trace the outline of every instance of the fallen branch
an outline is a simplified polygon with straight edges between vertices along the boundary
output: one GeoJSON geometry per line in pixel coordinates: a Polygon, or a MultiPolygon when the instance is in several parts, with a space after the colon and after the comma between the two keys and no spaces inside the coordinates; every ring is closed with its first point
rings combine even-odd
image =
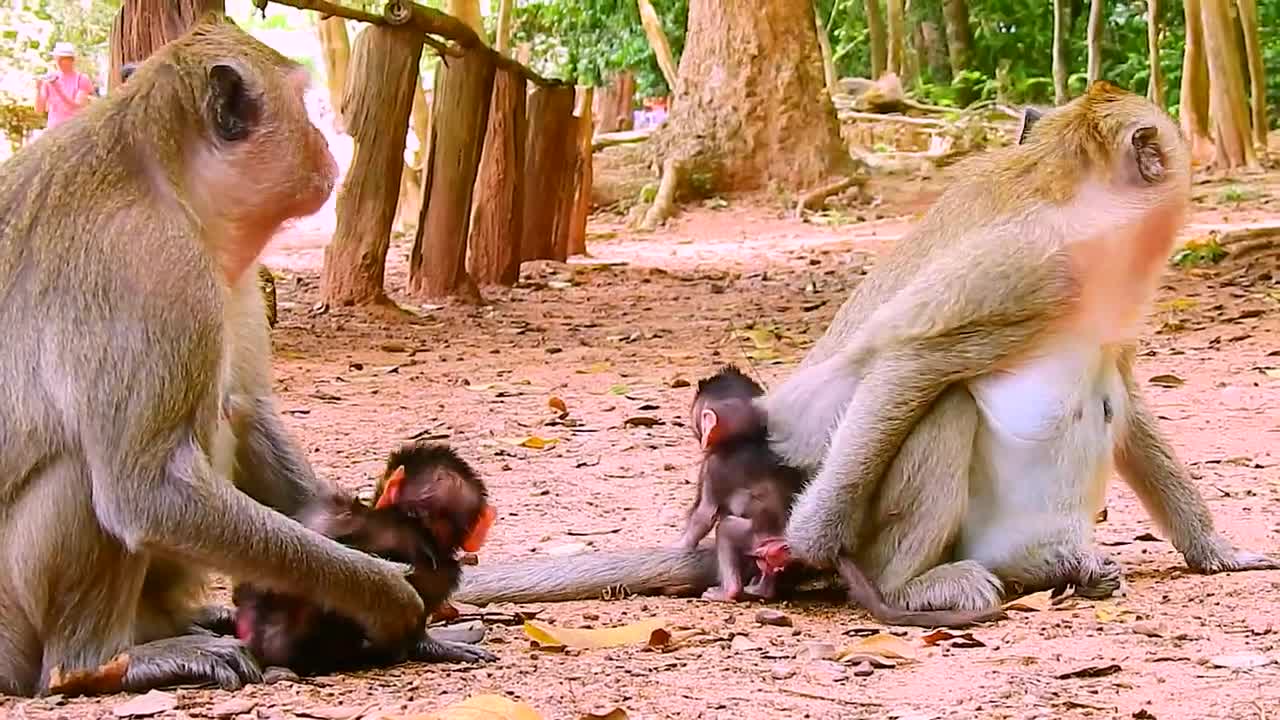
{"type": "Polygon", "coordinates": [[[646,128],[638,130],[622,131],[596,134],[592,141],[592,152],[608,147],[642,142],[650,138],[654,132],[654,128],[646,128]]]}
{"type": "Polygon", "coordinates": [[[862,185],[866,180],[865,176],[859,175],[853,175],[810,191],[802,196],[797,203],[794,213],[795,218],[801,219],[806,210],[812,211],[817,209],[823,205],[827,199],[852,187],[862,185]]]}
{"type": "Polygon", "coordinates": [[[924,127],[939,128],[949,128],[952,124],[942,120],[927,118],[918,118],[900,115],[893,115],[847,110],[838,113],[838,119],[843,120],[864,120],[905,124],[924,127]]]}

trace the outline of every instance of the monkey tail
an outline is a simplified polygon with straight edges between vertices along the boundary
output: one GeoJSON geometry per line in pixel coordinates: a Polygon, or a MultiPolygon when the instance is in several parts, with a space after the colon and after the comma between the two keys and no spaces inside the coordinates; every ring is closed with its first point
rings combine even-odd
{"type": "Polygon", "coordinates": [[[696,595],[717,584],[718,577],[713,548],[702,548],[692,551],[675,548],[645,548],[611,552],[587,553],[564,557],[544,557],[480,567],[465,567],[459,589],[450,597],[458,601],[475,605],[502,602],[547,602],[598,599],[605,593],[622,589],[633,595],[696,595]]]}

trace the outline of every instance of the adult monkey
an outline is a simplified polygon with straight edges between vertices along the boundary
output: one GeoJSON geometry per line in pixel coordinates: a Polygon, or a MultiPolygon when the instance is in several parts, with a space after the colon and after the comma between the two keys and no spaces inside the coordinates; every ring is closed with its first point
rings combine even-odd
{"type": "Polygon", "coordinates": [[[420,625],[425,608],[400,567],[342,546],[251,499],[291,512],[313,492],[316,480],[275,414],[271,396],[268,336],[253,264],[263,246],[285,220],[317,211],[332,191],[337,169],[323,137],[309,122],[302,102],[306,71],[218,17],[210,17],[146,61],[119,91],[45,135],[0,166],[0,346],[0,691],[12,694],[138,690],[175,683],[210,681],[231,688],[259,678],[259,669],[239,641],[199,632],[196,604],[207,567],[274,590],[319,593],[325,605],[360,621],[374,638],[403,638],[420,625]]]}
{"type": "MultiPolygon", "coordinates": [[[[1027,590],[1073,583],[1081,594],[1102,598],[1120,586],[1121,569],[1092,543],[1093,515],[1113,468],[1120,472],[1193,570],[1204,572],[1280,568],[1273,558],[1237,550],[1215,531],[1209,510],[1163,437],[1133,377],[1134,337],[1189,204],[1189,162],[1183,137],[1163,110],[1137,96],[1100,81],[1083,96],[1050,112],[1029,112],[1019,133],[1023,143],[977,156],[920,223],[865,277],[795,373],[764,399],[772,447],[784,460],[813,476],[794,506],[786,535],[796,558],[823,567],[840,554],[851,554],[892,603],[914,610],[987,608],[997,603],[1008,584],[1027,590]]],[[[709,551],[663,550],[588,555],[470,571],[456,598],[464,602],[585,598],[618,584],[640,593],[677,585],[699,590],[715,580],[709,551]]]]}

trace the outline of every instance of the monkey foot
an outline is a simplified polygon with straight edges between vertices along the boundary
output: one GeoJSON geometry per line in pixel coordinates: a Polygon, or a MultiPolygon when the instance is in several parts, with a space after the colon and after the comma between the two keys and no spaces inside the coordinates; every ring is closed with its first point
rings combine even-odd
{"type": "Polygon", "coordinates": [[[238,639],[196,634],[163,639],[129,649],[128,667],[123,678],[123,690],[131,692],[141,692],[161,687],[182,684],[212,684],[226,690],[236,690],[247,684],[262,682],[262,673],[256,661],[246,647],[238,639]]]}
{"type": "Polygon", "coordinates": [[[1190,569],[1200,573],[1211,574],[1222,572],[1280,569],[1280,560],[1266,555],[1236,549],[1222,536],[1215,536],[1207,542],[1199,543],[1183,553],[1190,569]]]}
{"type": "Polygon", "coordinates": [[[479,646],[466,643],[438,640],[427,637],[420,641],[412,654],[411,659],[422,662],[439,663],[447,662],[466,663],[475,663],[492,662],[497,660],[497,656],[491,652],[479,646]]]}

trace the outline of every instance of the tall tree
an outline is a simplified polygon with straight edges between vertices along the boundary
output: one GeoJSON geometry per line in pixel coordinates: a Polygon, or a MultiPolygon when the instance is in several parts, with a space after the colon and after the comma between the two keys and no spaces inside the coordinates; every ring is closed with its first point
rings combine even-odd
{"type": "Polygon", "coordinates": [[[837,74],[834,61],[833,53],[827,28],[823,21],[818,7],[815,2],[814,9],[816,32],[823,64],[824,80],[826,89],[829,94],[837,93],[837,74]]]}
{"type": "Polygon", "coordinates": [[[1209,71],[1209,112],[1213,122],[1213,136],[1215,148],[1215,165],[1222,168],[1252,167],[1257,165],[1257,157],[1253,143],[1243,74],[1244,64],[1227,0],[1201,0],[1201,6],[1207,62],[1209,71]]]}
{"type": "Polygon", "coordinates": [[[317,29],[324,62],[326,83],[331,107],[334,113],[334,129],[339,132],[344,131],[340,106],[346,84],[347,72],[351,52],[346,22],[342,17],[332,16],[320,20],[317,29]]]}
{"type": "Polygon", "coordinates": [[[1068,32],[1068,10],[1066,0],[1053,0],[1054,20],[1053,27],[1052,65],[1055,104],[1062,105],[1068,100],[1068,61],[1067,57],[1066,36],[1068,32]]]}
{"type": "Polygon", "coordinates": [[[1102,46],[1104,0],[1091,0],[1087,29],[1087,83],[1090,85],[1101,78],[1102,46]]]}
{"type": "Polygon", "coordinates": [[[864,4],[868,30],[871,74],[872,79],[877,79],[884,74],[887,68],[887,36],[884,19],[880,5],[880,0],[865,0],[864,4]]]}
{"type": "Polygon", "coordinates": [[[945,25],[948,54],[953,77],[957,77],[970,68],[973,50],[973,42],[969,16],[969,8],[967,0],[943,0],[942,5],[945,25]]]}
{"type": "Polygon", "coordinates": [[[1267,146],[1268,117],[1267,112],[1266,83],[1259,26],[1257,0],[1236,0],[1247,60],[1250,79],[1250,97],[1254,143],[1265,153],[1267,146]]]}
{"type": "Polygon", "coordinates": [[[514,0],[497,0],[498,7],[495,31],[494,47],[503,54],[510,54],[511,46],[511,31],[513,6],[514,0]]]}
{"type": "Polygon", "coordinates": [[[1149,77],[1147,95],[1148,99],[1161,107],[1165,105],[1163,81],[1163,72],[1161,68],[1159,52],[1160,41],[1159,0],[1147,0],[1147,21],[1149,57],[1149,77]]]}
{"type": "Polygon", "coordinates": [[[1204,147],[1209,143],[1209,79],[1201,7],[1201,0],[1184,0],[1185,36],[1179,114],[1181,125],[1193,148],[1193,157],[1202,156],[1204,147]]]}
{"type": "Polygon", "coordinates": [[[657,59],[660,68],[669,87],[674,88],[678,74],[677,65],[665,32],[662,27],[661,20],[650,0],[637,0],[639,13],[642,25],[650,45],[657,59]]]}
{"type": "Polygon", "coordinates": [[[447,0],[445,7],[446,12],[462,21],[475,31],[482,40],[487,40],[480,9],[479,0],[447,0]]]}
{"type": "Polygon", "coordinates": [[[689,10],[687,32],[672,111],[654,146],[659,154],[680,164],[693,160],[707,169],[713,190],[758,190],[773,183],[797,189],[815,186],[831,175],[849,170],[850,157],[841,140],[832,101],[825,92],[811,0],[691,0],[689,10]]]}
{"type": "Polygon", "coordinates": [[[887,71],[894,73],[901,77],[906,73],[904,65],[906,37],[904,0],[886,0],[887,34],[887,71]]]}

